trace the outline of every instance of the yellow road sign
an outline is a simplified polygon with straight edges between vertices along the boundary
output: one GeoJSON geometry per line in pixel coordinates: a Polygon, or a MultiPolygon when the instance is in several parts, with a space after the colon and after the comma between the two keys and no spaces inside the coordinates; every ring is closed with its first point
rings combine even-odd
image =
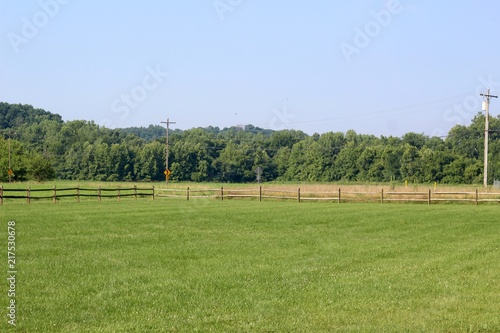
{"type": "Polygon", "coordinates": [[[8,175],[11,176],[14,174],[12,169],[9,169],[8,171],[8,175]]]}
{"type": "Polygon", "coordinates": [[[164,172],[165,175],[167,176],[171,175],[171,171],[168,169],[167,168],[164,172]]]}

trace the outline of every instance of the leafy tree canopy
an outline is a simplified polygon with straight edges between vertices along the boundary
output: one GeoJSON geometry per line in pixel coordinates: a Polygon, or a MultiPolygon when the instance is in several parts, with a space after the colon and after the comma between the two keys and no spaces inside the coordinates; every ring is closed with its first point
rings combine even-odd
{"type": "MultiPolygon", "coordinates": [[[[170,130],[169,163],[173,181],[188,181],[255,182],[257,167],[261,170],[261,179],[265,181],[281,180],[294,181],[363,181],[386,182],[394,180],[417,182],[468,183],[480,183],[482,179],[485,116],[479,113],[468,126],[460,125],[453,127],[445,138],[433,137],[410,132],[400,138],[358,134],[353,130],[310,135],[298,130],[269,130],[250,125],[225,128],[213,127],[170,130]]],[[[124,181],[163,181],[164,177],[166,152],[164,127],[155,125],[114,130],[99,126],[92,121],[77,120],[64,122],[60,116],[28,105],[0,103],[0,181],[4,182],[8,179],[9,154],[15,182],[30,179],[41,181],[52,179],[124,181]]],[[[500,179],[500,118],[490,118],[490,180],[500,179]]]]}

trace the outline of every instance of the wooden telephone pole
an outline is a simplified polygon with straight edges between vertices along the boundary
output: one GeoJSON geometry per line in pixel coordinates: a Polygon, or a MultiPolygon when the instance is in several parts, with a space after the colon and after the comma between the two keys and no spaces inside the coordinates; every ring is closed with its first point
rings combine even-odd
{"type": "Polygon", "coordinates": [[[176,122],[168,120],[170,119],[168,117],[166,122],[160,122],[166,124],[166,156],[165,165],[166,165],[164,173],[166,177],[166,184],[168,184],[169,177],[171,173],[171,172],[169,169],[169,128],[170,124],[176,124],[176,122]]]}
{"type": "Polygon", "coordinates": [[[485,99],[484,103],[483,104],[483,109],[485,112],[485,130],[484,153],[484,187],[487,188],[488,182],[488,156],[489,134],[489,111],[490,99],[493,98],[498,98],[498,96],[492,95],[490,95],[490,89],[488,89],[486,94],[481,93],[480,95],[485,99]]]}

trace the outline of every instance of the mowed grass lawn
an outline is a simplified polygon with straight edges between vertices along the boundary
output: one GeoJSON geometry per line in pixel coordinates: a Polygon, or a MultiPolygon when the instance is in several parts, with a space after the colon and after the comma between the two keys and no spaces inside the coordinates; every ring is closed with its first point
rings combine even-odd
{"type": "Polygon", "coordinates": [[[238,201],[157,199],[126,199],[121,201],[49,203],[39,202],[29,205],[20,202],[6,204],[0,208],[2,267],[7,272],[7,222],[15,219],[17,231],[17,326],[13,331],[7,323],[7,280],[1,283],[2,316],[1,331],[36,332],[471,332],[500,332],[500,208],[496,205],[474,205],[350,204],[238,201]]]}

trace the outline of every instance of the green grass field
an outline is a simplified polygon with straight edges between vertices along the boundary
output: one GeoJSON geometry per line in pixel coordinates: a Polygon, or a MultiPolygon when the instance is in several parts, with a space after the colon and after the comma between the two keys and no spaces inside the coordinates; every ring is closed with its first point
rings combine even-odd
{"type": "Polygon", "coordinates": [[[399,205],[274,202],[163,199],[154,201],[150,199],[53,204],[52,203],[13,203],[0,207],[0,231],[1,266],[7,277],[7,224],[10,219],[16,221],[17,280],[16,284],[17,328],[10,327],[7,322],[8,283],[4,278],[0,290],[2,319],[0,331],[33,332],[468,332],[500,332],[500,234],[499,211],[497,205],[399,205]]]}

